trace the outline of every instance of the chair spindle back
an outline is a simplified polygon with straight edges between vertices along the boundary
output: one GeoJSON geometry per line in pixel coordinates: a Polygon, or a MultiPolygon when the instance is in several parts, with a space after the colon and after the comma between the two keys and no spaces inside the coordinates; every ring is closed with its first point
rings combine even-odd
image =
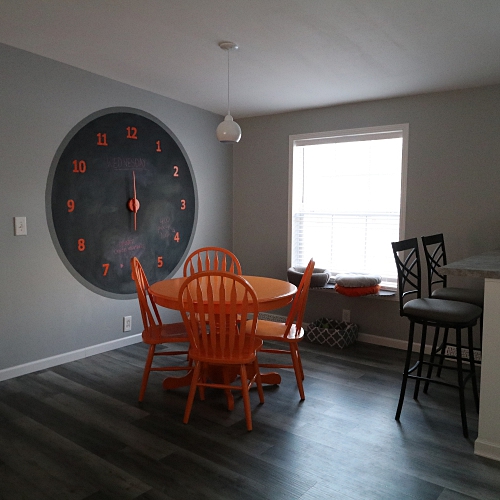
{"type": "Polygon", "coordinates": [[[213,270],[227,272],[242,275],[242,271],[241,266],[236,256],[228,250],[220,247],[205,247],[197,250],[190,254],[186,260],[183,270],[183,275],[188,276],[200,272],[213,270]]]}
{"type": "Polygon", "coordinates": [[[418,242],[417,237],[392,243],[393,252],[396,264],[398,276],[398,290],[400,310],[400,315],[403,316],[403,307],[407,297],[411,295],[416,295],[412,298],[421,298],[421,267],[419,253],[418,242]],[[400,257],[399,252],[408,252],[405,258],[400,257]]]}

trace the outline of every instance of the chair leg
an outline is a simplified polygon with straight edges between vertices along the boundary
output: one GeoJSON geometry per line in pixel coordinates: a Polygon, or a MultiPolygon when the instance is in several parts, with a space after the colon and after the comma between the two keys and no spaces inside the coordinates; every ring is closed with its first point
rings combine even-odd
{"type": "MultiPolygon", "coordinates": [[[[232,394],[230,389],[225,389],[224,391],[226,395],[226,397],[228,409],[230,411],[234,410],[234,398],[232,394]]],[[[229,386],[230,384],[230,377],[228,371],[229,370],[223,370],[223,384],[229,386]]]]}
{"type": "Polygon", "coordinates": [[[423,393],[427,394],[430,381],[431,377],[432,377],[433,367],[434,362],[439,338],[439,326],[437,326],[436,325],[434,338],[431,352],[427,374],[427,379],[428,379],[425,383],[423,393]]]}
{"type": "Polygon", "coordinates": [[[256,357],[253,364],[255,373],[255,381],[256,383],[259,396],[260,403],[263,404],[264,402],[264,395],[261,378],[259,365],[256,357]]]}
{"type": "Polygon", "coordinates": [[[425,322],[422,326],[421,340],[417,370],[417,377],[414,390],[414,394],[413,398],[417,401],[420,385],[420,377],[422,377],[422,373],[423,363],[425,352],[427,325],[425,322]]]}
{"type": "Polygon", "coordinates": [[[468,332],[469,357],[470,366],[471,380],[474,398],[477,413],[479,413],[479,398],[477,380],[476,375],[474,354],[473,339],[473,331],[472,327],[468,327],[468,332]]]}
{"type": "Polygon", "coordinates": [[[192,407],[196,391],[197,384],[199,379],[201,363],[196,361],[195,365],[192,378],[189,392],[185,410],[183,421],[186,425],[188,423],[192,407]]]}
{"type": "Polygon", "coordinates": [[[241,366],[240,364],[240,369],[241,389],[243,398],[247,430],[250,431],[252,430],[252,426],[251,411],[249,394],[248,381],[246,367],[243,363],[241,366]]]}
{"type": "Polygon", "coordinates": [[[290,351],[296,379],[301,401],[305,399],[305,397],[302,380],[303,380],[303,373],[301,367],[300,355],[298,351],[298,347],[296,343],[292,343],[294,344],[290,344],[290,351]]]}
{"type": "Polygon", "coordinates": [[[301,360],[300,352],[298,346],[298,344],[296,344],[297,349],[296,349],[298,361],[299,363],[301,376],[302,382],[305,378],[304,373],[301,360]]]}
{"type": "MultiPolygon", "coordinates": [[[[208,367],[200,362],[200,372],[199,377],[198,377],[201,382],[204,383],[207,381],[207,375],[208,367]]],[[[203,401],[205,400],[205,386],[201,385],[198,387],[200,400],[203,401]]]]}
{"type": "Polygon", "coordinates": [[[443,341],[442,343],[440,357],[439,366],[437,372],[437,377],[441,377],[441,373],[443,365],[445,360],[446,348],[448,344],[448,335],[449,329],[446,327],[444,331],[443,341]]]}
{"type": "Polygon", "coordinates": [[[149,346],[148,353],[143,374],[139,397],[138,401],[141,402],[143,401],[144,397],[153,360],[155,353],[155,347],[157,347],[153,344],[149,346]]]}
{"type": "Polygon", "coordinates": [[[468,432],[466,412],[465,404],[464,381],[463,377],[462,356],[461,335],[461,331],[458,327],[456,330],[456,338],[457,360],[458,385],[459,391],[460,405],[463,433],[464,437],[468,438],[468,432]]]}
{"type": "Polygon", "coordinates": [[[408,373],[410,366],[411,361],[412,349],[414,334],[414,329],[415,325],[414,322],[410,322],[410,326],[408,342],[407,352],[403,375],[399,401],[395,417],[395,420],[399,421],[403,405],[404,399],[407,383],[408,377],[408,373]]]}

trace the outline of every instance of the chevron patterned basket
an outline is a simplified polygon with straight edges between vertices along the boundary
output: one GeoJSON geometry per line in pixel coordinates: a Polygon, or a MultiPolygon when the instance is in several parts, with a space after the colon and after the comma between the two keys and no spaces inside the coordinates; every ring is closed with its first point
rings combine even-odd
{"type": "Polygon", "coordinates": [[[343,349],[355,343],[358,335],[358,325],[326,318],[319,318],[308,325],[305,330],[305,336],[308,341],[313,343],[326,344],[331,347],[343,349]]]}

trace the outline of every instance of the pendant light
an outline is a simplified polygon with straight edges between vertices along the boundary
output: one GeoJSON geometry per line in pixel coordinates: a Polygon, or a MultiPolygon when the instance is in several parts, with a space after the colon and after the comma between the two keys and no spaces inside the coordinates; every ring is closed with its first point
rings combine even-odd
{"type": "Polygon", "coordinates": [[[219,42],[219,47],[227,52],[228,61],[227,65],[228,69],[228,79],[227,96],[228,94],[227,103],[227,114],[224,119],[224,121],[219,124],[216,131],[217,139],[223,143],[237,143],[241,137],[241,128],[233,119],[230,113],[229,84],[229,51],[238,49],[238,45],[232,42],[219,42]]]}

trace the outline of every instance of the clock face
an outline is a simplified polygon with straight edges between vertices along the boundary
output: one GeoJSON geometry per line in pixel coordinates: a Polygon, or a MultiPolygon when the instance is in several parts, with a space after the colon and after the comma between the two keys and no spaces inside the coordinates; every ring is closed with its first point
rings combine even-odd
{"type": "Polygon", "coordinates": [[[139,259],[151,283],[167,278],[177,270],[188,250],[193,237],[197,215],[197,197],[194,176],[188,159],[180,144],[167,127],[150,115],[137,110],[113,108],[92,115],[76,126],[63,141],[52,163],[47,186],[46,202],[49,227],[55,245],[63,261],[72,274],[87,287],[102,295],[115,298],[129,298],[135,295],[135,285],[131,276],[130,259],[134,256],[139,259]]]}

